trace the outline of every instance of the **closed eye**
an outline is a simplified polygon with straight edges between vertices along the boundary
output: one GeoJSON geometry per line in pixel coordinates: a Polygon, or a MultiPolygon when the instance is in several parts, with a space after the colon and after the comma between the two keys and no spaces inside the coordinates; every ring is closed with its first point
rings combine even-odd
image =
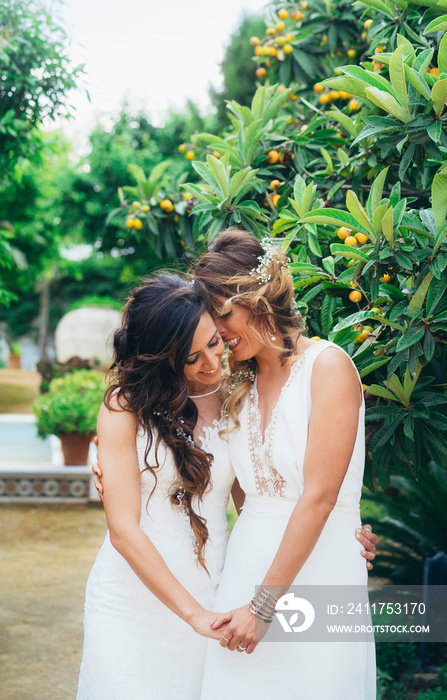
{"type": "MultiPolygon", "coordinates": [[[[217,335],[215,340],[212,340],[208,345],[208,347],[215,347],[220,343],[221,339],[219,335],[217,335]]],[[[200,352],[199,354],[198,352],[197,354],[193,360],[187,360],[186,363],[188,365],[192,365],[194,364],[198,361],[200,352]]]]}

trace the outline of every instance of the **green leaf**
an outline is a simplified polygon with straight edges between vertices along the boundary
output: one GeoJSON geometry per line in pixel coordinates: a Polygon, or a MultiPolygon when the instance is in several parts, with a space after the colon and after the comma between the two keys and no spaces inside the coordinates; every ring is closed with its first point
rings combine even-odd
{"type": "Polygon", "coordinates": [[[428,290],[426,306],[426,315],[429,319],[435,311],[445,292],[447,288],[447,279],[445,278],[443,279],[434,279],[428,290]]]}
{"type": "Polygon", "coordinates": [[[332,110],[326,111],[326,114],[339,123],[352,138],[356,138],[359,130],[352,119],[347,115],[340,111],[332,110]]]}
{"type": "Polygon", "coordinates": [[[335,277],[335,266],[334,259],[332,256],[328,256],[325,258],[321,260],[322,264],[324,268],[331,276],[335,277]]]}
{"type": "Polygon", "coordinates": [[[390,391],[394,393],[404,405],[407,403],[407,397],[405,393],[404,389],[399,379],[396,374],[392,374],[388,379],[384,381],[384,383],[390,391]]]}
{"type": "Polygon", "coordinates": [[[306,188],[306,184],[304,179],[299,175],[298,175],[295,181],[294,186],[294,199],[298,206],[299,211],[297,213],[301,216],[303,212],[302,211],[303,200],[306,188]]]}
{"type": "Polygon", "coordinates": [[[432,33],[440,31],[447,31],[447,14],[436,18],[430,22],[426,28],[423,33],[425,34],[432,33]]]}
{"type": "Polygon", "coordinates": [[[288,250],[296,235],[297,231],[297,229],[293,229],[284,239],[282,242],[281,247],[282,252],[286,253],[288,250]]]}
{"type": "Polygon", "coordinates": [[[369,236],[370,235],[370,231],[359,224],[356,218],[351,213],[340,210],[328,208],[322,208],[304,214],[301,220],[305,223],[317,223],[327,225],[340,226],[344,226],[353,230],[364,233],[369,236]]]}
{"type": "Polygon", "coordinates": [[[302,209],[303,215],[307,214],[308,213],[311,206],[311,204],[313,196],[314,186],[313,182],[308,185],[307,186],[304,193],[302,205],[302,209]]]}
{"type": "Polygon", "coordinates": [[[437,435],[431,431],[429,426],[427,424],[426,430],[422,432],[422,438],[427,451],[432,459],[439,464],[445,464],[447,455],[447,443],[444,437],[438,433],[437,435]]]}
{"type": "Polygon", "coordinates": [[[185,183],[180,186],[189,192],[193,192],[195,198],[202,202],[214,204],[218,203],[218,198],[214,196],[209,193],[203,192],[200,187],[195,184],[191,183],[185,183]]]}
{"type": "MultiPolygon", "coordinates": [[[[270,120],[275,118],[284,102],[289,98],[289,94],[293,91],[289,88],[276,93],[269,103],[263,114],[261,124],[266,125],[270,120]]],[[[276,90],[276,86],[274,86],[276,90]]]]}
{"type": "Polygon", "coordinates": [[[433,254],[436,253],[439,248],[442,244],[447,235],[447,222],[441,226],[441,227],[434,241],[433,254]]]}
{"type": "MultiPolygon", "coordinates": [[[[144,172],[142,168],[139,166],[135,164],[128,164],[127,168],[129,172],[134,178],[138,184],[142,184],[146,182],[146,177],[144,172]]],[[[158,165],[162,165],[161,163],[158,165]]],[[[154,166],[157,167],[159,166],[154,166]]]]}
{"type": "Polygon", "coordinates": [[[333,318],[332,313],[335,309],[336,305],[336,299],[333,297],[325,296],[322,303],[321,314],[321,327],[323,331],[326,335],[330,330],[332,326],[333,322],[333,318]]]}
{"type": "Polygon", "coordinates": [[[395,15],[392,11],[386,4],[386,3],[381,0],[358,0],[358,4],[365,7],[376,10],[385,15],[391,19],[394,19],[395,15]]]}
{"type": "Polygon", "coordinates": [[[323,288],[321,283],[320,283],[304,294],[304,295],[301,300],[302,301],[306,303],[310,302],[313,298],[314,298],[321,292],[323,288]]]}
{"type": "MultiPolygon", "coordinates": [[[[369,445],[371,452],[375,453],[382,449],[388,442],[391,437],[396,431],[397,428],[406,417],[406,412],[399,414],[392,422],[381,427],[373,437],[369,445]]],[[[388,468],[385,462],[381,469],[380,480],[382,488],[386,488],[389,484],[388,468]]]]}
{"type": "Polygon", "coordinates": [[[329,333],[329,339],[333,342],[342,347],[345,347],[353,342],[359,334],[359,332],[355,331],[351,328],[345,328],[341,330],[334,333],[333,331],[329,333]]]}
{"type": "MultiPolygon", "coordinates": [[[[230,188],[230,166],[228,163],[228,157],[227,155],[219,159],[211,155],[207,155],[207,162],[209,169],[218,185],[220,191],[225,199],[229,196],[230,188]]],[[[196,163],[194,163],[195,168],[196,163]]]]}
{"type": "Polygon", "coordinates": [[[404,155],[401,160],[398,173],[401,180],[403,180],[410,163],[413,158],[415,152],[416,144],[414,143],[410,143],[406,150],[404,155]]]}
{"type": "Polygon", "coordinates": [[[437,230],[440,230],[445,221],[447,212],[447,169],[445,166],[435,174],[432,185],[432,208],[437,230]]]}
{"type": "Polygon", "coordinates": [[[405,77],[408,83],[409,83],[424,97],[428,100],[432,99],[429,87],[427,83],[422,76],[411,67],[406,64],[404,64],[405,77]]]}
{"type": "Polygon", "coordinates": [[[422,327],[418,327],[410,328],[407,332],[400,337],[397,343],[396,348],[396,352],[410,347],[420,340],[421,340],[424,335],[425,331],[425,327],[420,328],[422,327]]]}
{"type": "Polygon", "coordinates": [[[251,105],[251,110],[253,114],[254,119],[260,119],[264,111],[267,95],[266,90],[266,86],[260,86],[256,91],[253,97],[251,105]]]}
{"type": "Polygon", "coordinates": [[[335,243],[330,245],[331,254],[341,256],[350,259],[357,260],[363,262],[368,262],[369,258],[367,254],[355,246],[350,246],[342,244],[335,243]]]}
{"type": "Polygon", "coordinates": [[[399,103],[405,112],[408,120],[411,118],[408,101],[408,96],[406,87],[404,65],[404,46],[402,43],[394,52],[390,61],[389,68],[391,83],[394,93],[399,103]]]}
{"type": "Polygon", "coordinates": [[[368,386],[368,393],[372,394],[372,395],[387,399],[394,401],[398,401],[397,397],[393,393],[382,386],[373,384],[373,385],[368,386]]]}
{"type": "Polygon", "coordinates": [[[379,360],[374,361],[373,363],[361,369],[359,373],[361,378],[362,378],[369,375],[369,374],[390,361],[391,357],[386,357],[379,360]]]}
{"type": "Polygon", "coordinates": [[[325,148],[321,148],[320,150],[323,157],[326,162],[327,166],[325,172],[325,174],[332,174],[333,172],[333,165],[332,160],[328,152],[325,148]]]}
{"type": "Polygon", "coordinates": [[[244,195],[240,194],[247,188],[248,185],[254,186],[254,182],[253,181],[256,175],[257,171],[252,169],[249,167],[242,170],[237,171],[232,177],[230,182],[229,195],[230,202],[233,198],[238,199],[244,195]]]}
{"type": "Polygon", "coordinates": [[[158,184],[167,168],[169,167],[171,161],[167,160],[159,163],[153,168],[147,181],[152,185],[158,185],[158,184]]]}
{"type": "Polygon", "coordinates": [[[216,179],[208,166],[203,163],[195,160],[192,164],[194,168],[201,178],[211,186],[213,190],[223,198],[228,196],[228,188],[225,194],[222,190],[220,184],[216,179]]]}
{"type": "Polygon", "coordinates": [[[433,123],[429,125],[427,129],[427,133],[434,143],[438,144],[441,136],[442,130],[442,122],[440,121],[434,121],[433,123]]]}
{"type": "Polygon", "coordinates": [[[352,190],[348,190],[346,197],[346,204],[348,209],[355,218],[358,223],[362,228],[367,230],[370,236],[374,239],[375,237],[375,233],[370,221],[369,220],[365,211],[356,194],[352,190]]]}
{"type": "Polygon", "coordinates": [[[382,227],[382,221],[387,210],[389,205],[386,203],[379,206],[374,212],[372,219],[374,229],[376,234],[379,235],[381,231],[382,227]]]}
{"type": "Polygon", "coordinates": [[[447,78],[437,81],[433,86],[431,94],[434,108],[438,117],[440,117],[444,107],[447,97],[447,78]]]}
{"type": "Polygon", "coordinates": [[[225,224],[227,219],[227,215],[226,214],[214,219],[207,232],[207,239],[209,243],[218,235],[225,224]]]}
{"type": "Polygon", "coordinates": [[[423,305],[430,285],[433,279],[433,275],[429,271],[425,276],[421,283],[414,294],[409,304],[408,313],[412,318],[416,317],[419,313],[423,305]]]}
{"type": "Polygon", "coordinates": [[[404,123],[410,120],[406,112],[392,95],[376,88],[370,87],[365,89],[365,93],[368,99],[374,104],[395,117],[404,123]]]}
{"type": "Polygon", "coordinates": [[[393,229],[393,209],[391,206],[385,213],[382,220],[382,231],[385,237],[392,249],[394,248],[393,229]]]}
{"type": "Polygon", "coordinates": [[[308,237],[308,245],[312,253],[313,253],[319,257],[323,256],[322,255],[322,252],[319,244],[318,237],[316,231],[312,230],[309,230],[308,237]]]}
{"type": "Polygon", "coordinates": [[[344,167],[347,167],[350,163],[350,159],[346,153],[340,148],[338,148],[337,151],[338,156],[340,161],[344,167]]]}
{"type": "Polygon", "coordinates": [[[413,63],[413,69],[419,73],[423,78],[425,78],[432,59],[434,53],[434,49],[424,49],[415,59],[413,63]]]}
{"type": "MultiPolygon", "coordinates": [[[[370,192],[367,203],[367,207],[368,213],[370,218],[372,218],[373,214],[379,206],[382,198],[384,184],[386,179],[389,168],[389,165],[383,169],[375,179],[370,192]]],[[[373,223],[374,228],[376,233],[380,232],[376,228],[373,223]]]]}
{"type": "Polygon", "coordinates": [[[425,334],[423,346],[424,354],[425,359],[427,363],[430,362],[433,357],[436,347],[433,335],[427,327],[425,334]]]}

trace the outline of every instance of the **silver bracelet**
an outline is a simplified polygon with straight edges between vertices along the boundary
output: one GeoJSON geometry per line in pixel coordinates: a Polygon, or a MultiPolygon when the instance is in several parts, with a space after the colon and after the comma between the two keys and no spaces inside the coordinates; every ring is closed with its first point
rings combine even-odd
{"type": "Polygon", "coordinates": [[[260,588],[250,602],[248,606],[251,613],[262,620],[267,623],[271,623],[275,614],[276,604],[278,600],[271,592],[264,588],[260,588]]]}

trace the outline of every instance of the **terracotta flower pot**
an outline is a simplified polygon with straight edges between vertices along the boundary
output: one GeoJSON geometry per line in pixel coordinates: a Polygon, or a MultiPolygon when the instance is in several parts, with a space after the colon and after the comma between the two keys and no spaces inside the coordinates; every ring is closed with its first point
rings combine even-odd
{"type": "Polygon", "coordinates": [[[63,434],[60,436],[65,466],[71,466],[86,465],[88,462],[89,447],[93,436],[92,434],[84,434],[70,433],[68,434],[63,434]]]}
{"type": "Polygon", "coordinates": [[[21,355],[11,353],[10,352],[8,362],[10,370],[11,369],[20,369],[21,367],[21,355]]]}

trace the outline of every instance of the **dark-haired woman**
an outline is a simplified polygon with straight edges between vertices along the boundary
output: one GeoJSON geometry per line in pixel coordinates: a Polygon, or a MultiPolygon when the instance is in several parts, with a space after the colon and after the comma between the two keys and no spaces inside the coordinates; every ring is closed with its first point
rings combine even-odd
{"type": "Polygon", "coordinates": [[[276,602],[293,585],[350,586],[366,595],[367,573],[359,555],[362,545],[351,536],[356,527],[360,541],[360,501],[365,455],[363,392],[359,376],[350,356],[332,342],[308,340],[303,334],[303,322],[294,305],[294,286],[285,257],[271,241],[260,242],[246,232],[230,230],[220,235],[195,267],[195,275],[206,285],[212,301],[215,322],[230,351],[229,363],[234,379],[233,391],[224,405],[230,420],[228,433],[232,466],[245,495],[244,509],[233,530],[216,601],[217,609],[233,611],[219,617],[213,628],[227,622],[219,644],[209,643],[201,700],[227,700],[232,697],[254,700],[374,700],[376,690],[374,644],[355,640],[300,644],[298,639],[257,646],[274,615],[276,602]]]}
{"type": "Polygon", "coordinates": [[[84,645],[77,700],[199,700],[207,637],[219,639],[222,633],[209,627],[216,617],[211,611],[224,560],[227,538],[226,508],[234,476],[229,460],[227,443],[219,439],[221,395],[220,383],[223,342],[213,322],[208,296],[201,282],[187,282],[172,274],[145,281],[131,296],[126,305],[122,327],[115,333],[113,377],[98,418],[99,458],[103,474],[105,512],[109,529],[90,575],[86,592],[84,645]]]}

